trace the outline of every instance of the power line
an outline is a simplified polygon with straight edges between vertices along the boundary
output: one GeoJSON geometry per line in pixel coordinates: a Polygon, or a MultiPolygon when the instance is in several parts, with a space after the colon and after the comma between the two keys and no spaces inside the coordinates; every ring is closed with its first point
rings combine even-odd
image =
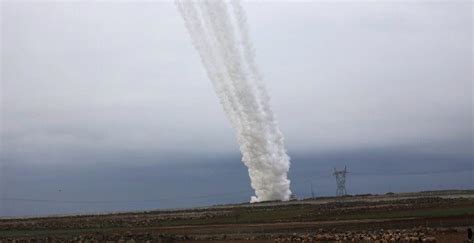
{"type": "Polygon", "coordinates": [[[67,200],[45,199],[23,198],[0,198],[0,201],[20,201],[33,202],[56,203],[73,203],[92,204],[96,204],[119,203],[133,203],[154,202],[158,202],[174,200],[176,201],[183,200],[201,199],[219,197],[232,196],[251,192],[251,190],[243,190],[229,193],[210,194],[198,196],[182,197],[172,197],[155,199],[133,200],[93,200],[95,201],[89,200],[67,200]]]}
{"type": "MultiPolygon", "coordinates": [[[[391,173],[369,172],[354,172],[352,171],[350,172],[352,176],[397,176],[424,175],[429,175],[446,174],[453,173],[470,172],[474,172],[474,170],[465,170],[459,169],[461,170],[456,170],[434,171],[427,171],[407,172],[391,173]]],[[[299,176],[298,175],[299,181],[295,183],[292,180],[292,184],[299,184],[306,183],[311,180],[323,178],[328,178],[334,176],[332,175],[333,171],[311,171],[312,176],[307,176],[303,177],[299,176]],[[313,175],[315,174],[319,174],[317,176],[313,175]]]]}

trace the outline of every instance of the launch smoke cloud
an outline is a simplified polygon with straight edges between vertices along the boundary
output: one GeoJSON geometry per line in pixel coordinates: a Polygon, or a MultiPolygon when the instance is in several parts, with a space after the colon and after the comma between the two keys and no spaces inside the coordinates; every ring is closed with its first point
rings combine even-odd
{"type": "Polygon", "coordinates": [[[255,52],[249,37],[245,13],[238,0],[228,2],[219,0],[198,2],[182,0],[176,0],[176,4],[188,30],[194,46],[198,52],[209,78],[232,125],[236,131],[237,140],[239,144],[243,162],[248,168],[252,188],[255,190],[255,196],[251,197],[251,202],[274,200],[289,200],[291,194],[289,181],[287,175],[290,165],[289,158],[284,147],[283,137],[270,105],[270,98],[263,82],[262,76],[255,62],[255,52]]]}

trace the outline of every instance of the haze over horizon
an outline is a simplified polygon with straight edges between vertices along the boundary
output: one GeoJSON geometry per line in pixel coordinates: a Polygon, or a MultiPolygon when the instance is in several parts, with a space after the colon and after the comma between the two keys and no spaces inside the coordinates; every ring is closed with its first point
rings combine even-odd
{"type": "MultiPolygon", "coordinates": [[[[180,198],[243,191],[242,195],[234,195],[224,199],[212,197],[181,203],[176,202],[120,205],[111,207],[118,210],[201,205],[238,201],[250,197],[249,178],[240,159],[236,139],[188,36],[174,4],[170,2],[113,3],[109,2],[29,2],[1,1],[1,148],[0,194],[2,198],[13,198],[88,201],[163,198],[180,198]]],[[[297,195],[307,195],[309,177],[322,195],[331,195],[335,189],[334,179],[326,175],[333,167],[347,165],[354,173],[349,193],[361,193],[452,188],[470,188],[474,185],[473,172],[472,1],[440,2],[381,2],[243,3],[256,53],[291,160],[290,177],[297,195]],[[395,176],[386,185],[377,174],[395,176]]],[[[0,216],[54,213],[54,207],[63,212],[103,211],[107,205],[92,205],[77,207],[77,204],[0,201],[0,216]]]]}

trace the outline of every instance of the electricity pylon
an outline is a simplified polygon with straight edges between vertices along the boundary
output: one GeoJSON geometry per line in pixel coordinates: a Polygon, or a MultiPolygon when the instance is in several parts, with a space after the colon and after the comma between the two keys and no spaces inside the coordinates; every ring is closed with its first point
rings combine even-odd
{"type": "Polygon", "coordinates": [[[336,178],[337,185],[336,196],[343,196],[347,195],[347,192],[345,186],[347,170],[345,165],[344,170],[339,171],[334,168],[334,172],[333,174],[336,178]]]}

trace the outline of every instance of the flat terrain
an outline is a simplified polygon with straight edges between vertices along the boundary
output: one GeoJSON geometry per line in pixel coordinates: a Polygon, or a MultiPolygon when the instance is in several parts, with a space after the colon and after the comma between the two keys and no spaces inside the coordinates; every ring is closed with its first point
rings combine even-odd
{"type": "Polygon", "coordinates": [[[302,200],[287,202],[269,202],[254,204],[240,204],[178,210],[167,210],[127,213],[53,217],[10,219],[0,219],[0,241],[21,240],[89,241],[138,242],[183,242],[194,241],[239,242],[243,241],[258,242],[287,242],[291,241],[314,242],[341,241],[391,242],[395,241],[410,242],[462,242],[467,239],[466,228],[474,226],[474,191],[441,191],[377,195],[367,195],[349,196],[342,198],[323,198],[302,200]]]}

